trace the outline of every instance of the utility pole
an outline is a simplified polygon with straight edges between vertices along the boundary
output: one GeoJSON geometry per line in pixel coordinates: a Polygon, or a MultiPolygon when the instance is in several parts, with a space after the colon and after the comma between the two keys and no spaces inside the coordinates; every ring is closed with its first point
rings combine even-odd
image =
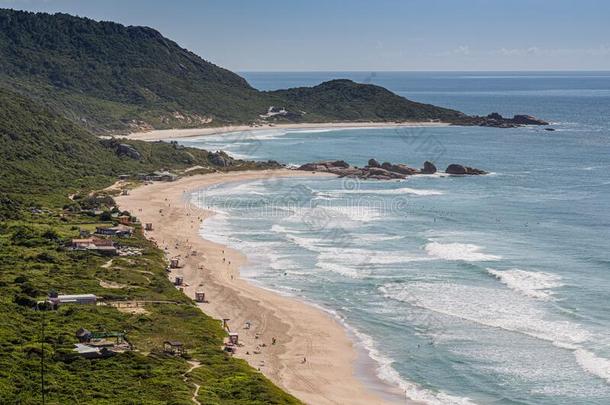
{"type": "Polygon", "coordinates": [[[42,405],[46,405],[45,387],[44,372],[45,372],[44,367],[44,352],[45,330],[45,315],[46,307],[41,312],[41,356],[41,387],[42,401],[42,405]]]}

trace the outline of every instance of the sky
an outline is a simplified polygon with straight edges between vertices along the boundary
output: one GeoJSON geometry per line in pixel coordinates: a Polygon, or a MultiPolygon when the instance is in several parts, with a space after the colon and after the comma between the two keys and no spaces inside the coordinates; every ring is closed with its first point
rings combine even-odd
{"type": "Polygon", "coordinates": [[[129,25],[146,25],[158,30],[167,37],[215,64],[237,71],[342,71],[358,70],[379,71],[390,70],[405,71],[456,70],[460,71],[569,70],[610,70],[610,1],[602,0],[311,0],[304,1],[290,0],[241,1],[233,0],[102,0],[0,0],[0,7],[34,11],[61,12],[102,20],[109,20],[129,25]]]}

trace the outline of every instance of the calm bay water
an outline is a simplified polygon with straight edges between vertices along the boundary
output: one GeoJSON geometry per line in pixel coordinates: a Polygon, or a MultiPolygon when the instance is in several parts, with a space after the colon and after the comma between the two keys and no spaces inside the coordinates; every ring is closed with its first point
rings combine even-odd
{"type": "Polygon", "coordinates": [[[311,178],[247,182],[210,188],[192,196],[199,204],[216,208],[221,213],[207,222],[205,236],[243,250],[251,261],[242,274],[265,286],[306,299],[336,313],[350,327],[378,366],[375,372],[387,382],[401,387],[409,396],[432,403],[565,404],[610,404],[610,73],[315,73],[244,73],[251,84],[264,90],[314,84],[339,77],[380,84],[406,97],[481,115],[496,111],[503,114],[528,113],[551,121],[555,133],[536,128],[505,129],[448,127],[436,128],[393,128],[298,131],[271,130],[187,139],[181,143],[213,150],[223,149],[238,156],[297,164],[320,159],[343,159],[360,166],[370,158],[419,166],[427,159],[434,160],[441,169],[454,162],[486,169],[493,174],[480,177],[417,176],[400,183],[311,178]]]}

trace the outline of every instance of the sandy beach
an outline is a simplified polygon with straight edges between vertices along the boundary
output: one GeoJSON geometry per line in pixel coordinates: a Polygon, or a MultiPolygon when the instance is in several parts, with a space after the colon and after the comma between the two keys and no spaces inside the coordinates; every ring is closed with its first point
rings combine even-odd
{"type": "Polygon", "coordinates": [[[245,131],[253,131],[273,129],[284,129],[303,130],[307,129],[358,128],[404,127],[419,127],[424,126],[431,127],[448,126],[448,123],[424,121],[426,122],[356,122],[334,123],[314,123],[265,125],[257,126],[248,126],[250,125],[199,128],[183,129],[154,130],[142,132],[137,132],[126,135],[117,135],[115,136],[129,139],[149,141],[166,140],[194,137],[209,135],[217,135],[225,133],[245,131]]]}
{"type": "Polygon", "coordinates": [[[355,375],[355,367],[359,352],[343,326],[330,314],[296,299],[284,296],[256,286],[240,278],[238,269],[247,261],[244,255],[225,246],[203,239],[200,235],[201,220],[213,215],[212,211],[200,209],[186,200],[187,192],[223,182],[252,180],[280,176],[324,176],[286,170],[210,174],[187,177],[168,183],[159,182],[135,188],[128,195],[115,198],[121,209],[128,210],[145,222],[153,224],[154,230],[145,232],[148,238],[156,241],[166,252],[168,258],[180,258],[181,268],[173,269],[169,277],[184,276],[184,293],[193,298],[196,291],[205,291],[207,303],[198,304],[205,313],[217,319],[228,318],[231,330],[239,333],[239,339],[243,346],[238,349],[236,356],[243,358],[278,385],[305,402],[311,404],[368,404],[406,403],[400,392],[389,387],[386,394],[372,390],[355,375]],[[250,330],[243,327],[248,320],[251,324],[250,330]]]}

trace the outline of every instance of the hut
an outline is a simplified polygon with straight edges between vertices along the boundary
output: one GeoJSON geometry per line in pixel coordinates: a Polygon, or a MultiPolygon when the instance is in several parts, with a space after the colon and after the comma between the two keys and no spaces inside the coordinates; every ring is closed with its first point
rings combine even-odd
{"type": "Polygon", "coordinates": [[[170,354],[183,356],[186,352],[186,351],[182,343],[178,341],[164,341],[164,352],[170,354]]]}
{"type": "Polygon", "coordinates": [[[174,285],[179,286],[181,286],[182,285],[184,280],[182,276],[176,276],[175,278],[174,285]]]}
{"type": "Polygon", "coordinates": [[[86,294],[64,295],[59,295],[56,293],[50,293],[48,300],[50,302],[55,306],[62,304],[79,304],[83,305],[90,304],[96,304],[97,299],[96,295],[92,294],[86,294]]]}
{"type": "Polygon", "coordinates": [[[179,260],[178,258],[174,258],[170,260],[170,268],[179,268],[179,260]]]}
{"type": "Polygon", "coordinates": [[[229,334],[229,343],[235,345],[239,344],[238,343],[239,338],[238,333],[232,332],[230,333],[229,334]]]}
{"type": "Polygon", "coordinates": [[[88,330],[82,327],[77,330],[76,334],[75,334],[80,343],[86,343],[90,341],[92,337],[92,333],[88,330]]]}
{"type": "Polygon", "coordinates": [[[196,302],[200,302],[201,303],[205,302],[205,293],[201,291],[197,291],[195,294],[195,298],[196,302]]]}
{"type": "Polygon", "coordinates": [[[145,226],[145,230],[148,231],[152,231],[153,229],[153,224],[151,223],[146,223],[145,226]]]}

